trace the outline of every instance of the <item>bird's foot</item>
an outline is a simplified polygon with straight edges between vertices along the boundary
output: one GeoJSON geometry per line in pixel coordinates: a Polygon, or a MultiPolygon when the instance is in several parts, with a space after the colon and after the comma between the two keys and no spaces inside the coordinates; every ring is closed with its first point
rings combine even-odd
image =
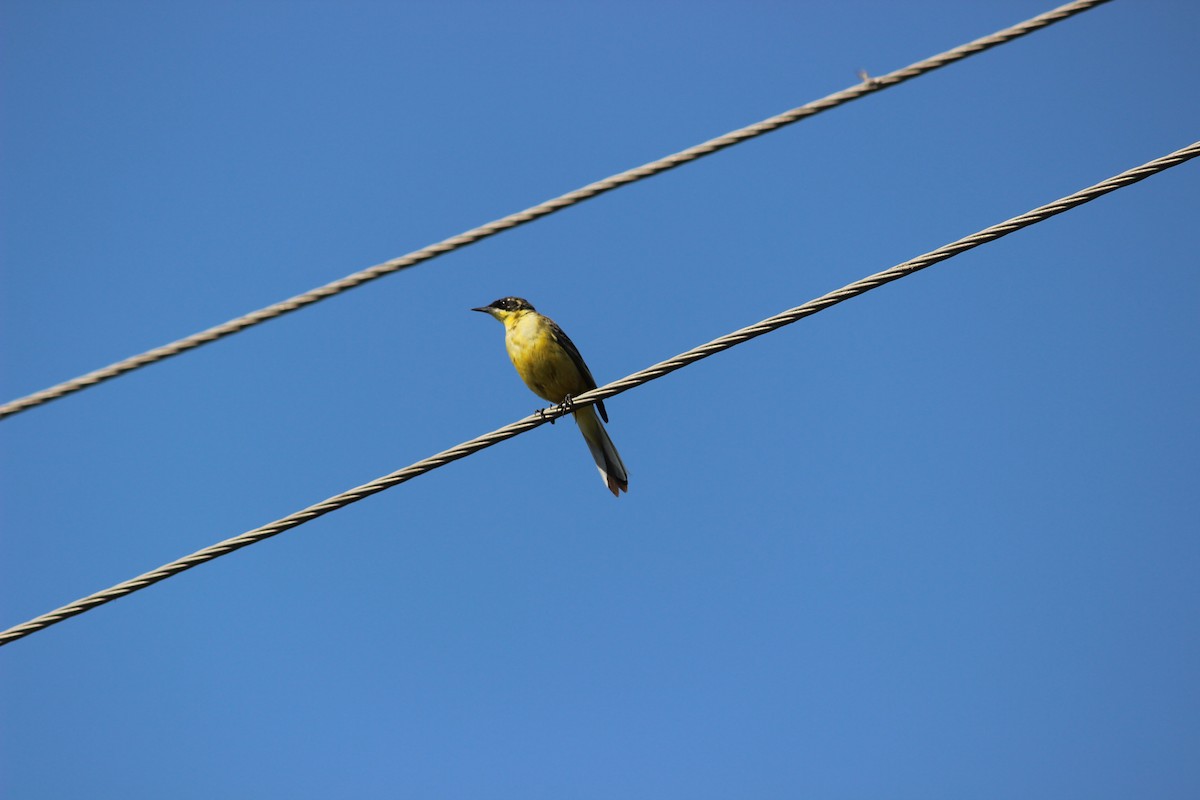
{"type": "MultiPolygon", "coordinates": [[[[552,426],[560,416],[575,412],[575,405],[570,395],[567,395],[563,401],[555,406],[553,410],[558,412],[556,416],[551,417],[549,421],[552,426]]],[[[547,419],[547,413],[551,409],[539,408],[536,412],[541,419],[547,419]]]]}

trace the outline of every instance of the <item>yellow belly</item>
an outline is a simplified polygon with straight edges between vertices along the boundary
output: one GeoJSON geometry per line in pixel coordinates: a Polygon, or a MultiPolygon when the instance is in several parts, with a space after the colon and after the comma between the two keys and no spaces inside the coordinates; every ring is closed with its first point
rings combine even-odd
{"type": "Polygon", "coordinates": [[[518,321],[506,332],[506,349],[519,375],[530,389],[541,398],[554,403],[562,403],[568,395],[573,397],[583,393],[588,388],[583,377],[568,354],[556,343],[547,325],[542,318],[531,314],[518,321]]]}

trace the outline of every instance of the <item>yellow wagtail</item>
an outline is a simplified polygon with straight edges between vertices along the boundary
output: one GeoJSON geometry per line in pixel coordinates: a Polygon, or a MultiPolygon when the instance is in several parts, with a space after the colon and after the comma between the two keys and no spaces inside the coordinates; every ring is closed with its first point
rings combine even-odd
{"type": "MultiPolygon", "coordinates": [[[[596,383],[575,345],[554,321],[538,313],[528,301],[517,297],[504,297],[484,307],[471,309],[489,314],[504,324],[506,350],[518,373],[528,387],[541,398],[556,404],[570,403],[571,398],[596,387],[596,383]]],[[[615,447],[596,414],[609,421],[602,401],[577,409],[572,413],[605,483],[616,497],[629,486],[627,471],[615,447]]]]}

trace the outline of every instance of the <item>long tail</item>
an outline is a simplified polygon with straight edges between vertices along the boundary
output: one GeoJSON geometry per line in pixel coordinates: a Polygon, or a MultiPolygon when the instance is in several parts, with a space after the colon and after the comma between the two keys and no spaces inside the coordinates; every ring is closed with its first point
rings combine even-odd
{"type": "Polygon", "coordinates": [[[596,465],[605,483],[614,496],[619,496],[621,491],[628,491],[628,473],[613,443],[596,414],[594,406],[587,406],[576,411],[574,415],[580,430],[587,444],[596,465]]]}

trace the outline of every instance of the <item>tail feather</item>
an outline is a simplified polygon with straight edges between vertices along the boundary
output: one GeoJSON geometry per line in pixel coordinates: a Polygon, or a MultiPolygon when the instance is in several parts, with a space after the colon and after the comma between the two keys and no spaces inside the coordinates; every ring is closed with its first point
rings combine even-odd
{"type": "Polygon", "coordinates": [[[613,443],[596,414],[594,407],[589,406],[576,411],[574,416],[605,484],[614,495],[619,497],[621,491],[628,491],[628,473],[613,443]]]}

